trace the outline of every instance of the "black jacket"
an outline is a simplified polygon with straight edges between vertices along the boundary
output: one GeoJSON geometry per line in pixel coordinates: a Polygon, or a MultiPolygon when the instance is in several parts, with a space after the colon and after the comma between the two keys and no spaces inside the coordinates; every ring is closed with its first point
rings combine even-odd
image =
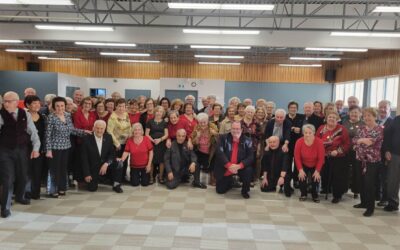
{"type": "Polygon", "coordinates": [[[264,153],[261,164],[262,164],[262,173],[267,172],[268,179],[270,180],[275,179],[275,180],[279,178],[280,174],[282,171],[286,172],[289,166],[289,161],[288,154],[283,152],[280,148],[274,150],[264,151],[264,153]]]}
{"type": "Polygon", "coordinates": [[[388,126],[387,127],[385,122],[384,136],[383,147],[386,152],[390,152],[393,154],[400,155],[400,115],[398,116],[397,116],[392,120],[388,126]]]}
{"type": "MultiPolygon", "coordinates": [[[[217,181],[223,178],[226,170],[225,165],[230,162],[230,160],[232,153],[232,146],[233,138],[230,132],[227,134],[219,135],[219,139],[217,144],[216,153],[216,160],[214,170],[215,176],[217,181]]],[[[247,168],[252,167],[254,160],[254,152],[252,148],[252,143],[251,139],[242,134],[239,140],[239,144],[237,160],[238,163],[243,163],[244,167],[247,168]]]]}
{"type": "MultiPolygon", "coordinates": [[[[291,123],[292,124],[291,127],[297,127],[301,129],[302,128],[305,116],[303,114],[299,114],[297,113],[294,119],[289,118],[289,114],[286,115],[286,119],[288,119],[291,123]]],[[[300,133],[295,133],[295,132],[291,130],[291,137],[289,147],[291,150],[292,153],[294,150],[295,144],[297,140],[303,136],[301,130],[300,133]]]]}
{"type": "Polygon", "coordinates": [[[102,146],[101,155],[99,154],[94,134],[85,136],[83,139],[83,143],[81,148],[82,152],[82,165],[84,177],[88,176],[97,177],[99,173],[100,168],[104,163],[108,163],[110,168],[115,158],[115,151],[112,138],[107,132],[103,136],[103,141],[102,146]]]}
{"type": "MultiPolygon", "coordinates": [[[[290,142],[291,136],[291,129],[292,125],[290,121],[287,119],[286,118],[283,122],[283,126],[282,137],[280,141],[280,144],[283,145],[286,140],[290,142]]],[[[273,135],[273,133],[275,122],[275,118],[273,118],[267,123],[265,131],[265,139],[267,139],[273,135]]]]}
{"type": "Polygon", "coordinates": [[[176,140],[174,140],[171,145],[171,148],[167,149],[164,155],[164,161],[166,172],[169,173],[172,171],[174,173],[180,172],[181,168],[183,167],[187,167],[193,162],[197,164],[197,157],[193,150],[189,150],[187,146],[187,142],[183,143],[182,154],[181,155],[178,144],[176,140]],[[187,166],[181,166],[182,163],[187,164],[187,166]]]}
{"type": "Polygon", "coordinates": [[[307,118],[308,117],[304,117],[303,122],[303,124],[308,123],[308,124],[312,124],[315,128],[315,131],[317,131],[320,126],[324,124],[324,119],[314,114],[311,115],[311,116],[307,118]]]}

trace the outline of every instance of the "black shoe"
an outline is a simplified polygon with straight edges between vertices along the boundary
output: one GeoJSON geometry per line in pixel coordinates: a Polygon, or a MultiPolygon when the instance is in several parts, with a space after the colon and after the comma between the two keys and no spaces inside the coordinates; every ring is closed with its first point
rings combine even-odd
{"type": "Polygon", "coordinates": [[[245,199],[249,199],[250,197],[250,195],[246,192],[247,193],[242,193],[242,197],[245,199]]]}
{"type": "Polygon", "coordinates": [[[354,194],[353,197],[354,199],[358,199],[359,197],[359,195],[358,194],[354,194]]]}
{"type": "Polygon", "coordinates": [[[363,216],[367,217],[371,217],[373,215],[374,211],[372,210],[366,210],[363,214],[363,216]]]}
{"type": "Polygon", "coordinates": [[[58,193],[54,193],[52,194],[48,194],[48,196],[46,197],[51,198],[59,198],[59,197],[58,193]]]}
{"type": "Polygon", "coordinates": [[[296,180],[293,184],[293,185],[295,189],[299,189],[299,182],[297,181],[296,180]]]}
{"type": "Polygon", "coordinates": [[[355,205],[354,204],[353,208],[364,208],[365,210],[366,206],[364,204],[360,203],[355,205]]]}
{"type": "Polygon", "coordinates": [[[306,201],[307,200],[307,196],[301,196],[300,198],[299,196],[299,201],[306,201]]]}
{"type": "Polygon", "coordinates": [[[10,210],[6,209],[1,211],[1,216],[2,218],[6,218],[10,216],[11,216],[11,214],[10,210]]]}
{"type": "Polygon", "coordinates": [[[312,198],[313,202],[318,203],[320,203],[320,199],[318,198],[313,198],[313,200],[312,198]]]}
{"type": "Polygon", "coordinates": [[[24,205],[30,205],[31,204],[30,200],[26,199],[18,199],[20,200],[16,200],[16,202],[21,204],[24,205]]]}
{"type": "Polygon", "coordinates": [[[289,198],[291,197],[292,193],[290,191],[289,193],[285,192],[285,196],[289,198]]]}
{"type": "Polygon", "coordinates": [[[122,190],[121,185],[116,185],[118,186],[115,186],[112,188],[114,192],[115,191],[117,193],[123,193],[123,188],[122,190]]]}
{"type": "Polygon", "coordinates": [[[66,196],[66,192],[64,191],[59,191],[58,194],[60,196],[66,196]]]}
{"type": "Polygon", "coordinates": [[[384,207],[388,205],[388,202],[386,201],[379,201],[377,204],[377,206],[382,207],[384,207]]]}
{"type": "Polygon", "coordinates": [[[331,202],[335,204],[339,203],[340,199],[341,198],[333,198],[331,202]]]}
{"type": "Polygon", "coordinates": [[[241,188],[242,186],[243,185],[239,183],[241,182],[235,181],[234,182],[232,186],[234,188],[241,188]]]}
{"type": "Polygon", "coordinates": [[[206,185],[200,182],[193,182],[192,185],[194,187],[202,189],[206,189],[208,187],[206,185]]]}
{"type": "Polygon", "coordinates": [[[398,207],[394,207],[390,205],[388,205],[384,207],[384,211],[390,212],[397,211],[400,209],[398,207]]]}

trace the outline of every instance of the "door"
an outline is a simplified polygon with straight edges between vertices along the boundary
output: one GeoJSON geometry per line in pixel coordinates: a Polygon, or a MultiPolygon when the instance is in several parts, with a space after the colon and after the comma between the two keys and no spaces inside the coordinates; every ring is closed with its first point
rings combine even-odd
{"type": "Polygon", "coordinates": [[[129,100],[130,99],[135,99],[139,96],[142,95],[147,97],[147,98],[151,97],[151,90],[135,89],[125,89],[125,99],[129,100]]]}
{"type": "Polygon", "coordinates": [[[195,98],[195,105],[199,104],[198,103],[198,91],[192,90],[165,90],[165,97],[166,97],[171,101],[178,98],[184,101],[186,96],[189,95],[193,95],[195,98]]]}

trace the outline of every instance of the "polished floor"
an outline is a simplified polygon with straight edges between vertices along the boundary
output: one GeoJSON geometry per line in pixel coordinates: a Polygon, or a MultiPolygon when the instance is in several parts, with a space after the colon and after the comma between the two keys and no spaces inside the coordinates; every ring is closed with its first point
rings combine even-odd
{"type": "Polygon", "coordinates": [[[362,211],[351,207],[358,202],[349,195],[340,203],[335,205],[323,199],[319,205],[311,201],[299,202],[297,193],[289,199],[278,193],[261,193],[257,187],[252,190],[250,200],[244,200],[240,195],[240,190],[233,190],[225,195],[217,195],[211,186],[207,190],[195,189],[188,184],[172,191],[166,190],[165,186],[155,185],[145,188],[125,186],[123,194],[117,194],[111,191],[111,187],[103,186],[95,193],[78,190],[71,190],[66,197],[55,199],[43,198],[29,206],[15,205],[12,210],[12,216],[6,219],[0,219],[0,249],[66,249],[70,250],[83,249],[252,249],[348,249],[352,250],[369,249],[400,249],[400,213],[387,213],[378,208],[372,218],[363,218],[362,211]]]}

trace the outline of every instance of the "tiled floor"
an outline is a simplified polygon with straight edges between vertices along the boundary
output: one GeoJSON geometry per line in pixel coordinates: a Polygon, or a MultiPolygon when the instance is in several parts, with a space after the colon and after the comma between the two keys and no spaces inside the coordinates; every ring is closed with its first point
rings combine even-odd
{"type": "Polygon", "coordinates": [[[70,191],[67,196],[59,199],[43,199],[28,206],[14,205],[10,219],[0,219],[0,249],[109,249],[277,249],[348,249],[352,250],[367,249],[400,249],[400,217],[398,213],[387,213],[378,208],[374,216],[368,219],[362,216],[363,211],[351,208],[357,201],[347,196],[342,203],[335,205],[323,199],[319,205],[308,201],[299,203],[297,194],[289,199],[277,193],[270,194],[262,193],[256,188],[251,191],[251,199],[247,200],[242,199],[239,190],[233,190],[225,195],[217,195],[211,186],[207,190],[193,189],[190,185],[182,186],[170,192],[163,186],[154,185],[146,188],[136,188],[125,186],[123,194],[114,194],[109,187],[103,187],[96,193],[89,193],[85,191],[70,191]]]}

